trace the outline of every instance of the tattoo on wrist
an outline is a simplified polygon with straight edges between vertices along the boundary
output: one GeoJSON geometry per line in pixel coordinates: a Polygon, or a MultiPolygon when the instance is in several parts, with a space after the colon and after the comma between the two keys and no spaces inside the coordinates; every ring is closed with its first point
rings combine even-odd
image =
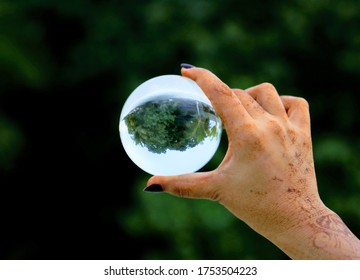
{"type": "Polygon", "coordinates": [[[344,253],[343,257],[354,258],[359,258],[360,256],[359,248],[354,245],[358,243],[356,236],[352,233],[338,215],[333,213],[329,214],[323,215],[315,219],[314,223],[311,225],[315,231],[315,233],[313,236],[313,246],[320,249],[324,249],[330,252],[334,252],[334,249],[339,250],[344,253]]]}
{"type": "Polygon", "coordinates": [[[316,224],[320,227],[331,231],[335,233],[343,234],[345,236],[352,236],[351,232],[344,223],[341,219],[341,218],[334,214],[329,214],[317,218],[316,220],[316,224]]]}

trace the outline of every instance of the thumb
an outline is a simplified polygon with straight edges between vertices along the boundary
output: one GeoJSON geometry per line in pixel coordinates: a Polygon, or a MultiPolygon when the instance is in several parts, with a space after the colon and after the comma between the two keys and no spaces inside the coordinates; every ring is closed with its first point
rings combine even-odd
{"type": "Polygon", "coordinates": [[[214,170],[209,172],[199,172],[188,174],[179,175],[173,176],[154,176],[149,179],[147,183],[147,187],[143,190],[146,192],[165,192],[176,196],[190,198],[200,198],[214,200],[219,201],[218,197],[219,195],[215,187],[216,185],[214,183],[216,176],[214,176],[214,170]]]}

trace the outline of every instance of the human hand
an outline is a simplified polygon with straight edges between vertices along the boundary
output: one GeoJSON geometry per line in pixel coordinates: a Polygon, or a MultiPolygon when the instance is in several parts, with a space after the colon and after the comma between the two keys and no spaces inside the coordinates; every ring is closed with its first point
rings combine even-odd
{"type": "MultiPolygon", "coordinates": [[[[307,101],[301,98],[289,96],[279,96],[274,86],[267,82],[245,90],[230,88],[211,72],[205,69],[195,67],[188,69],[182,68],[182,75],[194,80],[202,89],[211,101],[215,110],[221,118],[228,137],[228,150],[221,164],[213,171],[173,176],[154,176],[149,179],[145,191],[163,191],[176,196],[207,199],[218,201],[237,217],[246,223],[256,231],[276,244],[292,257],[305,257],[304,253],[292,253],[298,249],[288,240],[290,236],[311,234],[310,224],[320,227],[316,222],[318,218],[330,219],[333,224],[337,223],[340,218],[323,204],[318,193],[313,158],[310,125],[309,107],[307,101]]],[[[314,245],[315,239],[311,236],[314,245]]]]}
{"type": "Polygon", "coordinates": [[[223,122],[228,138],[228,149],[224,159],[218,168],[213,171],[176,176],[161,177],[157,176],[153,177],[149,180],[148,185],[155,184],[161,185],[164,191],[179,196],[197,198],[204,198],[218,201],[238,217],[260,232],[272,231],[269,227],[275,227],[277,231],[282,230],[287,216],[295,211],[297,207],[312,208],[308,203],[319,204],[319,198],[317,192],[311,145],[310,128],[310,121],[307,102],[303,99],[288,96],[280,98],[273,86],[267,83],[245,90],[231,89],[210,72],[202,68],[183,69],[182,74],[198,83],[210,100],[223,122]]]}

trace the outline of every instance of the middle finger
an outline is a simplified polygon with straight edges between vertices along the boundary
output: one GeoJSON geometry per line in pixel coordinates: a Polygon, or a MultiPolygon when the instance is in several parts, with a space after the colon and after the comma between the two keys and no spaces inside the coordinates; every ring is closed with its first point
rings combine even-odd
{"type": "Polygon", "coordinates": [[[275,88],[272,84],[268,83],[262,83],[262,84],[255,86],[245,90],[249,95],[253,97],[256,102],[267,112],[271,114],[282,118],[286,118],[286,112],[283,104],[275,88]]]}

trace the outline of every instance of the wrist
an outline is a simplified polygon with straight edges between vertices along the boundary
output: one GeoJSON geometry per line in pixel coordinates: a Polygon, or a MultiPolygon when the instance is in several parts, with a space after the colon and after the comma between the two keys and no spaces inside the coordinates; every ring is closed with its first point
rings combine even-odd
{"type": "Polygon", "coordinates": [[[286,192],[278,196],[282,198],[274,203],[273,206],[266,209],[265,218],[258,228],[256,230],[270,240],[275,240],[280,236],[286,236],[294,231],[302,229],[310,221],[328,213],[333,212],[328,208],[327,208],[321,200],[317,192],[315,192],[305,195],[294,188],[288,188],[286,192]]]}
{"type": "Polygon", "coordinates": [[[324,207],[315,211],[311,215],[299,220],[299,224],[283,232],[271,237],[271,241],[286,253],[292,259],[360,259],[360,242],[354,234],[349,229],[337,214],[325,206],[324,207]]]}

